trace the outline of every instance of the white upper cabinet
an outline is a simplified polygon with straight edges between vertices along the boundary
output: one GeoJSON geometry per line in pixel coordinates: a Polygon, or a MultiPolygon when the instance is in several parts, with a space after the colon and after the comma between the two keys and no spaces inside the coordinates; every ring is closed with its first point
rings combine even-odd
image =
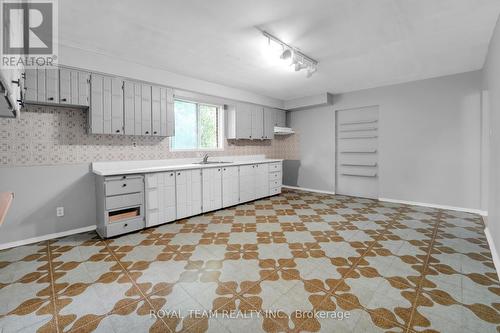
{"type": "Polygon", "coordinates": [[[59,103],[62,104],[74,105],[89,106],[90,94],[90,73],[82,71],[66,68],[61,68],[59,71],[59,103]]]}
{"type": "Polygon", "coordinates": [[[135,128],[136,124],[135,119],[135,105],[136,107],[135,98],[135,87],[134,82],[130,81],[125,81],[123,86],[124,88],[124,134],[129,135],[135,135],[135,128]]]}
{"type": "Polygon", "coordinates": [[[274,136],[274,130],[276,114],[276,109],[268,108],[264,108],[263,114],[264,122],[264,139],[272,139],[274,136]]]}
{"type": "Polygon", "coordinates": [[[141,120],[142,126],[142,135],[151,135],[152,129],[151,118],[152,114],[151,93],[151,85],[142,84],[142,115],[141,120]]]}
{"type": "Polygon", "coordinates": [[[255,139],[259,140],[266,139],[272,139],[272,137],[270,129],[273,122],[273,116],[266,113],[263,107],[244,103],[239,103],[233,106],[229,106],[226,113],[226,137],[229,139],[255,139]]]}
{"type": "Polygon", "coordinates": [[[161,134],[161,97],[160,99],[161,93],[161,88],[158,86],[152,86],[151,91],[151,131],[151,135],[156,136],[160,136],[161,134]]]}

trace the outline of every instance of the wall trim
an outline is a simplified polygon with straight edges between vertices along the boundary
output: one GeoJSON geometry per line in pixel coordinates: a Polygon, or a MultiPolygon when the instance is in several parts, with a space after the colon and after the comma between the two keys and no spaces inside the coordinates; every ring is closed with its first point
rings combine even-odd
{"type": "Polygon", "coordinates": [[[299,190],[312,192],[319,193],[335,195],[335,192],[330,191],[320,190],[308,188],[298,187],[294,186],[282,185],[282,188],[285,188],[299,190]]]}
{"type": "Polygon", "coordinates": [[[500,281],[500,257],[497,251],[494,243],[493,238],[488,227],[485,227],[484,231],[486,236],[489,247],[492,255],[492,259],[498,276],[500,281]]]}
{"type": "Polygon", "coordinates": [[[379,201],[395,203],[426,207],[457,211],[466,212],[476,214],[483,216],[487,216],[489,212],[481,210],[477,209],[467,208],[452,206],[418,202],[402,200],[386,198],[378,198],[379,201]]]}
{"type": "Polygon", "coordinates": [[[31,244],[52,239],[63,237],[75,234],[96,230],[96,225],[91,225],[93,226],[89,226],[70,230],[56,233],[49,234],[32,238],[17,241],[6,243],[0,244],[0,250],[8,249],[19,246],[31,244]]]}

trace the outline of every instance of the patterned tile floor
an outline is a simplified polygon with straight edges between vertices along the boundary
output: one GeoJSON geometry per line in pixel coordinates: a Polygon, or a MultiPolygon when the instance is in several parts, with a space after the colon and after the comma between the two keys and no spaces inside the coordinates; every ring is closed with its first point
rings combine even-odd
{"type": "Polygon", "coordinates": [[[171,332],[383,332],[500,332],[500,287],[485,237],[481,217],[472,214],[385,203],[366,199],[293,191],[277,196],[104,241],[92,232],[16,248],[0,252],[0,332],[53,332],[140,332],[144,331],[171,332]]]}

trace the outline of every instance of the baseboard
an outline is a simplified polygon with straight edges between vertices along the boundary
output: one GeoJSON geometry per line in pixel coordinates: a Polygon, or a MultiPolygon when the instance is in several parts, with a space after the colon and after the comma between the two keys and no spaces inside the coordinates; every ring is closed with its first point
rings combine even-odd
{"type": "Polygon", "coordinates": [[[334,195],[335,193],[336,192],[320,190],[307,188],[291,186],[286,185],[282,185],[282,188],[285,188],[299,190],[305,191],[318,193],[329,194],[334,195]]]}
{"type": "Polygon", "coordinates": [[[31,244],[52,239],[57,238],[63,237],[84,232],[92,231],[96,229],[95,225],[90,226],[76,229],[74,229],[62,232],[49,234],[41,236],[13,242],[8,243],[0,244],[0,250],[8,249],[19,246],[31,244]]]}
{"type": "Polygon", "coordinates": [[[487,226],[484,230],[492,256],[492,259],[498,276],[500,281],[500,258],[497,251],[494,243],[493,238],[488,227],[487,226]]]}
{"type": "Polygon", "coordinates": [[[427,203],[416,202],[403,200],[384,198],[379,198],[379,202],[380,201],[403,204],[419,206],[448,210],[451,210],[464,212],[476,214],[483,216],[487,216],[488,213],[486,211],[475,209],[459,207],[443,205],[427,203]]]}

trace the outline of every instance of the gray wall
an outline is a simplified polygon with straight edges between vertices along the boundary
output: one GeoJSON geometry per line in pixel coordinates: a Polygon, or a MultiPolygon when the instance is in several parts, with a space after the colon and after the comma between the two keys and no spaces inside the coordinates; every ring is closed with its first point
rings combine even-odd
{"type": "Polygon", "coordinates": [[[490,45],[486,64],[484,70],[485,88],[488,89],[489,101],[489,113],[490,135],[489,142],[490,146],[489,165],[489,194],[488,225],[496,247],[496,253],[500,252],[500,164],[500,23],[497,23],[490,45]]]}
{"type": "Polygon", "coordinates": [[[89,171],[91,167],[87,164],[50,166],[10,167],[0,168],[0,182],[2,191],[12,191],[16,194],[4,224],[0,228],[0,244],[17,241],[89,226],[96,224],[95,192],[94,177],[89,171]],[[65,206],[65,217],[56,217],[56,206],[65,206]]]}
{"type": "MultiPolygon", "coordinates": [[[[303,187],[334,191],[334,145],[335,128],[334,117],[334,110],[339,110],[372,105],[379,105],[379,140],[380,190],[379,197],[469,208],[480,209],[481,190],[480,185],[481,165],[480,161],[481,127],[481,71],[467,73],[360,91],[335,95],[333,107],[326,107],[290,112],[288,116],[289,125],[300,132],[301,160],[296,181],[297,185],[303,187]]],[[[287,167],[284,174],[288,174],[287,167]]]]}

